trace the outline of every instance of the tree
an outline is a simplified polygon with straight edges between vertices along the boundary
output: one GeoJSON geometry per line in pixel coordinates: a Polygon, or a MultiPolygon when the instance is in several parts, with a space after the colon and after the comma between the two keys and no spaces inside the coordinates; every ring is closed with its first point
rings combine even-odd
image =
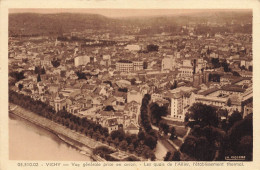
{"type": "Polygon", "coordinates": [[[45,74],[46,72],[44,67],[42,67],[41,72],[41,74],[45,74]]]}
{"type": "Polygon", "coordinates": [[[202,136],[203,137],[199,137],[196,141],[196,145],[194,154],[193,154],[196,159],[202,161],[209,161],[213,158],[211,158],[212,153],[209,151],[211,150],[211,146],[210,146],[208,141],[206,137],[202,136]],[[205,149],[206,148],[208,149],[205,149]]]}
{"type": "Polygon", "coordinates": [[[88,133],[92,139],[94,133],[93,129],[90,129],[88,132],[88,133]]]}
{"type": "Polygon", "coordinates": [[[219,68],[220,66],[219,59],[217,58],[212,58],[211,61],[214,67],[215,68],[219,68]]]}
{"type": "Polygon", "coordinates": [[[169,131],[169,125],[163,122],[160,122],[159,128],[163,131],[165,135],[167,135],[169,131]]]}
{"type": "Polygon", "coordinates": [[[118,91],[127,93],[128,91],[128,89],[126,88],[118,88],[118,91]]]}
{"type": "Polygon", "coordinates": [[[86,76],[86,74],[78,71],[76,73],[77,77],[78,75],[78,80],[83,79],[87,79],[86,76]]]}
{"type": "Polygon", "coordinates": [[[215,107],[200,103],[195,103],[188,109],[190,118],[194,120],[194,124],[197,124],[203,127],[208,125],[217,127],[218,125],[218,117],[216,112],[216,108],[215,107]]]}
{"type": "Polygon", "coordinates": [[[128,150],[127,149],[127,147],[128,145],[126,140],[122,140],[124,141],[121,141],[119,145],[120,149],[122,149],[124,151],[128,150]]]}
{"type": "Polygon", "coordinates": [[[241,76],[238,72],[234,71],[232,72],[233,74],[233,76],[241,77],[241,76]]]}
{"type": "Polygon", "coordinates": [[[131,143],[128,147],[128,149],[131,153],[134,152],[135,148],[133,144],[131,143]]]}
{"type": "Polygon", "coordinates": [[[245,65],[243,65],[241,66],[240,67],[241,70],[246,70],[245,65]]]}
{"type": "Polygon", "coordinates": [[[150,44],[151,45],[147,45],[147,51],[150,52],[154,51],[158,51],[159,47],[158,45],[150,44]]]}
{"type": "Polygon", "coordinates": [[[170,130],[170,135],[171,133],[170,139],[172,140],[176,138],[176,131],[174,127],[171,127],[170,130]]]}
{"type": "Polygon", "coordinates": [[[60,60],[58,60],[57,58],[51,61],[51,62],[54,68],[55,67],[56,68],[60,66],[60,60]]]}
{"type": "Polygon", "coordinates": [[[209,77],[209,81],[218,82],[220,82],[220,75],[218,74],[213,73],[212,75],[210,72],[209,77]]]}
{"type": "Polygon", "coordinates": [[[230,72],[231,70],[229,67],[229,65],[226,61],[226,60],[221,63],[221,64],[224,70],[224,72],[230,72]]]}
{"type": "Polygon", "coordinates": [[[150,106],[151,115],[151,119],[152,123],[158,126],[159,122],[161,121],[161,117],[164,116],[168,115],[167,114],[167,108],[164,106],[160,107],[157,103],[152,103],[150,106]]]}
{"type": "Polygon", "coordinates": [[[252,160],[253,140],[253,127],[252,114],[248,114],[243,120],[240,120],[233,124],[233,125],[228,131],[226,139],[225,137],[220,148],[219,160],[223,161],[224,160],[226,155],[242,155],[246,157],[245,160],[248,161],[252,160]]]}
{"type": "Polygon", "coordinates": [[[19,72],[11,72],[10,75],[11,77],[15,78],[16,82],[17,82],[25,78],[24,73],[23,71],[19,72]]]}
{"type": "Polygon", "coordinates": [[[40,73],[40,69],[39,66],[35,66],[34,72],[35,74],[39,74],[40,73]]]}
{"type": "Polygon", "coordinates": [[[230,107],[232,103],[231,104],[231,100],[230,97],[227,101],[227,106],[229,106],[230,107]]]}
{"type": "Polygon", "coordinates": [[[138,141],[138,136],[135,134],[130,134],[132,135],[128,134],[126,136],[126,140],[129,146],[132,142],[133,144],[137,139],[138,141]]]}
{"type": "Polygon", "coordinates": [[[148,64],[145,60],[143,64],[143,69],[147,69],[148,68],[148,64]]]}
{"type": "Polygon", "coordinates": [[[114,106],[109,105],[105,107],[104,110],[105,111],[114,111],[116,110],[112,107],[114,106]]]}
{"type": "Polygon", "coordinates": [[[109,84],[110,86],[111,88],[112,86],[112,85],[111,81],[104,81],[103,83],[109,84]]]}
{"type": "Polygon", "coordinates": [[[19,84],[18,87],[20,91],[22,90],[23,86],[23,84],[19,84]]]}
{"type": "Polygon", "coordinates": [[[108,129],[109,128],[103,128],[102,132],[103,130],[103,134],[106,138],[107,137],[109,136],[108,129]]]}
{"type": "Polygon", "coordinates": [[[228,110],[226,109],[218,109],[217,111],[217,115],[220,117],[226,117],[227,119],[228,114],[228,110]]]}
{"type": "Polygon", "coordinates": [[[111,136],[108,136],[107,141],[109,145],[110,147],[110,145],[112,141],[112,140],[111,136]]]}
{"type": "Polygon", "coordinates": [[[119,141],[118,137],[117,139],[116,137],[113,141],[113,142],[116,148],[117,147],[118,147],[120,142],[119,141]]]}
{"type": "Polygon", "coordinates": [[[174,81],[174,84],[169,88],[172,90],[176,88],[177,88],[177,81],[174,81]]]}
{"type": "Polygon", "coordinates": [[[240,141],[238,148],[241,148],[238,151],[240,155],[244,155],[247,161],[248,161],[252,160],[253,154],[252,156],[253,150],[253,140],[252,136],[248,136],[250,135],[246,136],[243,136],[240,141]]]}
{"type": "Polygon", "coordinates": [[[23,61],[21,62],[28,63],[29,59],[27,58],[21,60],[23,61]]]}
{"type": "Polygon", "coordinates": [[[41,80],[40,74],[38,74],[37,78],[37,82],[40,82],[41,80]]]}
{"type": "Polygon", "coordinates": [[[195,152],[196,142],[197,138],[193,136],[189,135],[185,140],[180,149],[181,151],[182,152],[183,152],[191,156],[193,156],[195,152]]]}
{"type": "Polygon", "coordinates": [[[169,161],[171,154],[172,153],[168,151],[165,156],[164,159],[164,161],[169,161]]]}
{"type": "Polygon", "coordinates": [[[251,72],[253,71],[253,66],[249,66],[248,70],[251,72]]]}
{"type": "Polygon", "coordinates": [[[99,131],[97,131],[95,135],[97,141],[102,140],[103,136],[101,135],[99,131]]]}
{"type": "Polygon", "coordinates": [[[130,80],[131,84],[131,85],[135,85],[136,84],[136,80],[137,79],[133,78],[130,80]]]}
{"type": "Polygon", "coordinates": [[[151,158],[152,159],[153,158],[154,160],[154,155],[153,157],[154,154],[152,150],[147,146],[144,146],[142,153],[142,154],[146,159],[151,158]]]}
{"type": "Polygon", "coordinates": [[[111,134],[111,136],[113,140],[117,138],[118,138],[120,142],[121,141],[125,138],[125,134],[123,130],[115,130],[117,131],[112,131],[111,134]]]}
{"type": "Polygon", "coordinates": [[[150,153],[150,157],[151,161],[155,161],[156,157],[154,153],[151,151],[150,153]]]}
{"type": "Polygon", "coordinates": [[[154,137],[148,134],[145,136],[145,139],[144,144],[149,147],[149,148],[153,150],[156,146],[157,144],[157,139],[154,137]]]}
{"type": "Polygon", "coordinates": [[[151,98],[152,97],[148,94],[145,94],[142,100],[141,111],[141,122],[145,130],[145,132],[149,133],[152,129],[150,119],[148,113],[148,107],[149,101],[151,98]]]}
{"type": "Polygon", "coordinates": [[[140,141],[145,139],[145,133],[143,131],[139,131],[138,136],[138,138],[140,141]]]}
{"type": "Polygon", "coordinates": [[[237,122],[241,120],[242,120],[242,116],[240,112],[236,111],[234,111],[231,115],[228,120],[229,124],[229,127],[231,127],[237,122]]]}
{"type": "Polygon", "coordinates": [[[180,152],[179,151],[175,151],[172,157],[171,161],[180,161],[180,152]]]}

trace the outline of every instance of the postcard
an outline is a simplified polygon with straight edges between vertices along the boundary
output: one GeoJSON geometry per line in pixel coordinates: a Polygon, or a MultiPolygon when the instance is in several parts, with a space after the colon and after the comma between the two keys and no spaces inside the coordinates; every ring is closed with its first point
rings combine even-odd
{"type": "Polygon", "coordinates": [[[32,1],[5,1],[1,2],[1,75],[3,82],[1,101],[1,169],[98,169],[102,168],[133,169],[164,168],[168,169],[209,168],[257,169],[259,134],[259,115],[253,113],[258,111],[258,81],[259,29],[260,13],[258,1],[242,1],[238,4],[234,1],[219,2],[189,1],[178,2],[174,1],[64,1],[56,1],[32,1]]]}

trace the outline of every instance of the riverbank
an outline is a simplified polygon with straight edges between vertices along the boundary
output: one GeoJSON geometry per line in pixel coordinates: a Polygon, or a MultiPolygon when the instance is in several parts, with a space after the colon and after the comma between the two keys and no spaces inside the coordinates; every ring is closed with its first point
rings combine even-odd
{"type": "Polygon", "coordinates": [[[95,161],[107,161],[102,158],[96,155],[93,155],[92,151],[97,147],[102,146],[104,146],[108,147],[108,146],[100,142],[94,140],[81,134],[71,130],[65,127],[50,120],[40,116],[25,109],[13,104],[9,103],[11,113],[32,123],[47,130],[51,132],[57,136],[62,140],[68,144],[76,148],[81,151],[81,153],[88,155],[95,161]]]}
{"type": "Polygon", "coordinates": [[[92,153],[94,149],[103,146],[108,148],[114,151],[115,152],[123,154],[128,156],[129,157],[135,157],[140,160],[143,161],[147,161],[147,160],[132,153],[126,152],[113,147],[107,144],[93,139],[85,135],[70,129],[64,126],[44,117],[38,115],[26,109],[12,103],[9,103],[9,111],[14,114],[30,122],[51,132],[61,139],[62,140],[72,146],[91,156],[92,159],[96,161],[106,161],[105,159],[100,157],[99,155],[95,155],[92,153]]]}
{"type": "Polygon", "coordinates": [[[9,147],[9,160],[40,161],[50,161],[48,160],[57,161],[95,161],[90,156],[90,155],[85,152],[83,152],[77,148],[65,142],[61,139],[55,134],[33,123],[10,112],[9,113],[8,118],[9,133],[9,137],[8,141],[9,147]]]}

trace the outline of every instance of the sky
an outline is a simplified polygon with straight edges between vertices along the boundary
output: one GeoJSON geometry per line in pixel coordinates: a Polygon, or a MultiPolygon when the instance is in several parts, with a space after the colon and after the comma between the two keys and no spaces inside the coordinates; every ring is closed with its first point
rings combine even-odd
{"type": "MultiPolygon", "coordinates": [[[[218,9],[78,9],[72,8],[74,9],[56,8],[46,9],[40,8],[36,8],[24,9],[19,8],[15,9],[9,9],[9,13],[40,13],[44,14],[55,13],[87,13],[105,15],[103,16],[115,18],[121,17],[125,17],[146,16],[151,16],[168,15],[172,15],[191,14],[195,13],[208,12],[213,10],[216,11],[231,11],[230,9],[226,9],[222,10],[218,9]]],[[[235,10],[237,11],[242,11],[241,8],[240,10],[235,10]]],[[[233,8],[232,11],[235,11],[233,8]]]]}

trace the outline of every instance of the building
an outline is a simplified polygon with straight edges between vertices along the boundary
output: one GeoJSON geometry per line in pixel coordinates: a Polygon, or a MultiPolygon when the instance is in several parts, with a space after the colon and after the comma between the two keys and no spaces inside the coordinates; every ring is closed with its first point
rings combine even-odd
{"type": "Polygon", "coordinates": [[[173,70],[175,67],[175,61],[172,55],[168,55],[162,59],[161,69],[162,71],[169,70],[173,70]]]}
{"type": "Polygon", "coordinates": [[[194,87],[198,87],[199,85],[203,83],[203,74],[197,73],[193,75],[193,85],[194,87]]]}
{"type": "Polygon", "coordinates": [[[182,66],[187,67],[192,67],[192,63],[191,60],[186,60],[188,59],[184,60],[183,59],[182,66]]]}
{"type": "Polygon", "coordinates": [[[138,121],[138,119],[139,117],[141,104],[136,102],[137,101],[131,101],[131,102],[126,104],[124,108],[124,112],[130,117],[128,119],[131,121],[133,121],[137,123],[138,121]]]}
{"type": "Polygon", "coordinates": [[[177,75],[180,77],[189,77],[193,76],[193,70],[194,72],[193,67],[194,66],[183,66],[179,68],[179,72],[181,72],[177,75]]]}
{"type": "Polygon", "coordinates": [[[158,100],[162,100],[163,99],[163,95],[159,93],[152,93],[151,96],[151,100],[152,102],[156,102],[158,100]]]}
{"type": "Polygon", "coordinates": [[[142,101],[142,94],[141,93],[136,91],[137,90],[130,90],[132,91],[128,91],[127,94],[127,103],[130,103],[132,101],[136,101],[137,103],[141,103],[142,101]]]}
{"type": "Polygon", "coordinates": [[[66,97],[74,97],[80,94],[81,94],[81,90],[79,89],[67,88],[63,88],[65,89],[61,89],[59,93],[66,97]]]}
{"type": "Polygon", "coordinates": [[[103,56],[103,60],[111,60],[111,56],[109,55],[103,55],[102,58],[103,56]]]}
{"type": "Polygon", "coordinates": [[[135,123],[131,123],[125,128],[124,129],[125,133],[134,134],[138,135],[137,134],[139,133],[139,129],[138,125],[134,124],[135,123]]]}
{"type": "Polygon", "coordinates": [[[60,111],[61,110],[66,110],[67,109],[66,102],[66,97],[65,99],[63,95],[58,95],[54,100],[54,107],[56,112],[60,111]]]}
{"type": "Polygon", "coordinates": [[[207,105],[211,105],[215,106],[222,107],[226,106],[228,98],[224,98],[211,96],[205,95],[196,95],[195,98],[195,102],[198,103],[202,103],[207,105]]]}
{"type": "Polygon", "coordinates": [[[229,95],[234,94],[241,95],[246,91],[242,86],[236,85],[228,85],[226,86],[222,86],[221,89],[221,94],[225,94],[229,95]]]}
{"type": "Polygon", "coordinates": [[[141,49],[142,48],[138,45],[128,45],[124,48],[127,50],[132,51],[140,51],[141,49]]]}
{"type": "Polygon", "coordinates": [[[136,71],[143,70],[143,61],[133,61],[133,70],[136,71]]]}
{"type": "Polygon", "coordinates": [[[253,113],[253,104],[252,103],[248,103],[248,104],[244,106],[243,118],[244,118],[249,114],[253,113]]]}
{"type": "Polygon", "coordinates": [[[198,61],[197,62],[195,66],[194,64],[195,68],[195,73],[201,73],[204,68],[205,70],[207,63],[207,61],[206,61],[201,58],[200,58],[196,60],[198,61]]]}
{"type": "Polygon", "coordinates": [[[143,61],[133,61],[125,60],[121,60],[117,62],[116,63],[116,70],[122,72],[129,72],[143,70],[143,61]]]}
{"type": "Polygon", "coordinates": [[[132,72],[133,70],[133,68],[134,66],[132,61],[125,60],[121,60],[117,62],[116,63],[116,70],[122,72],[132,72]]]}
{"type": "Polygon", "coordinates": [[[221,76],[220,79],[220,84],[221,86],[226,85],[230,85],[232,81],[234,78],[234,76],[232,75],[223,75],[225,76],[221,76]]]}
{"type": "Polygon", "coordinates": [[[74,59],[74,63],[75,67],[77,67],[81,65],[85,65],[89,63],[90,63],[90,56],[79,56],[75,58],[74,59]]]}
{"type": "Polygon", "coordinates": [[[119,130],[118,129],[118,125],[117,118],[113,117],[115,118],[108,118],[103,121],[102,126],[108,128],[108,132],[111,133],[113,131],[119,130]]]}
{"type": "Polygon", "coordinates": [[[177,120],[178,121],[184,121],[185,117],[185,113],[183,111],[183,99],[181,94],[179,93],[175,93],[177,94],[173,94],[171,98],[171,116],[172,118],[177,120]]]}

